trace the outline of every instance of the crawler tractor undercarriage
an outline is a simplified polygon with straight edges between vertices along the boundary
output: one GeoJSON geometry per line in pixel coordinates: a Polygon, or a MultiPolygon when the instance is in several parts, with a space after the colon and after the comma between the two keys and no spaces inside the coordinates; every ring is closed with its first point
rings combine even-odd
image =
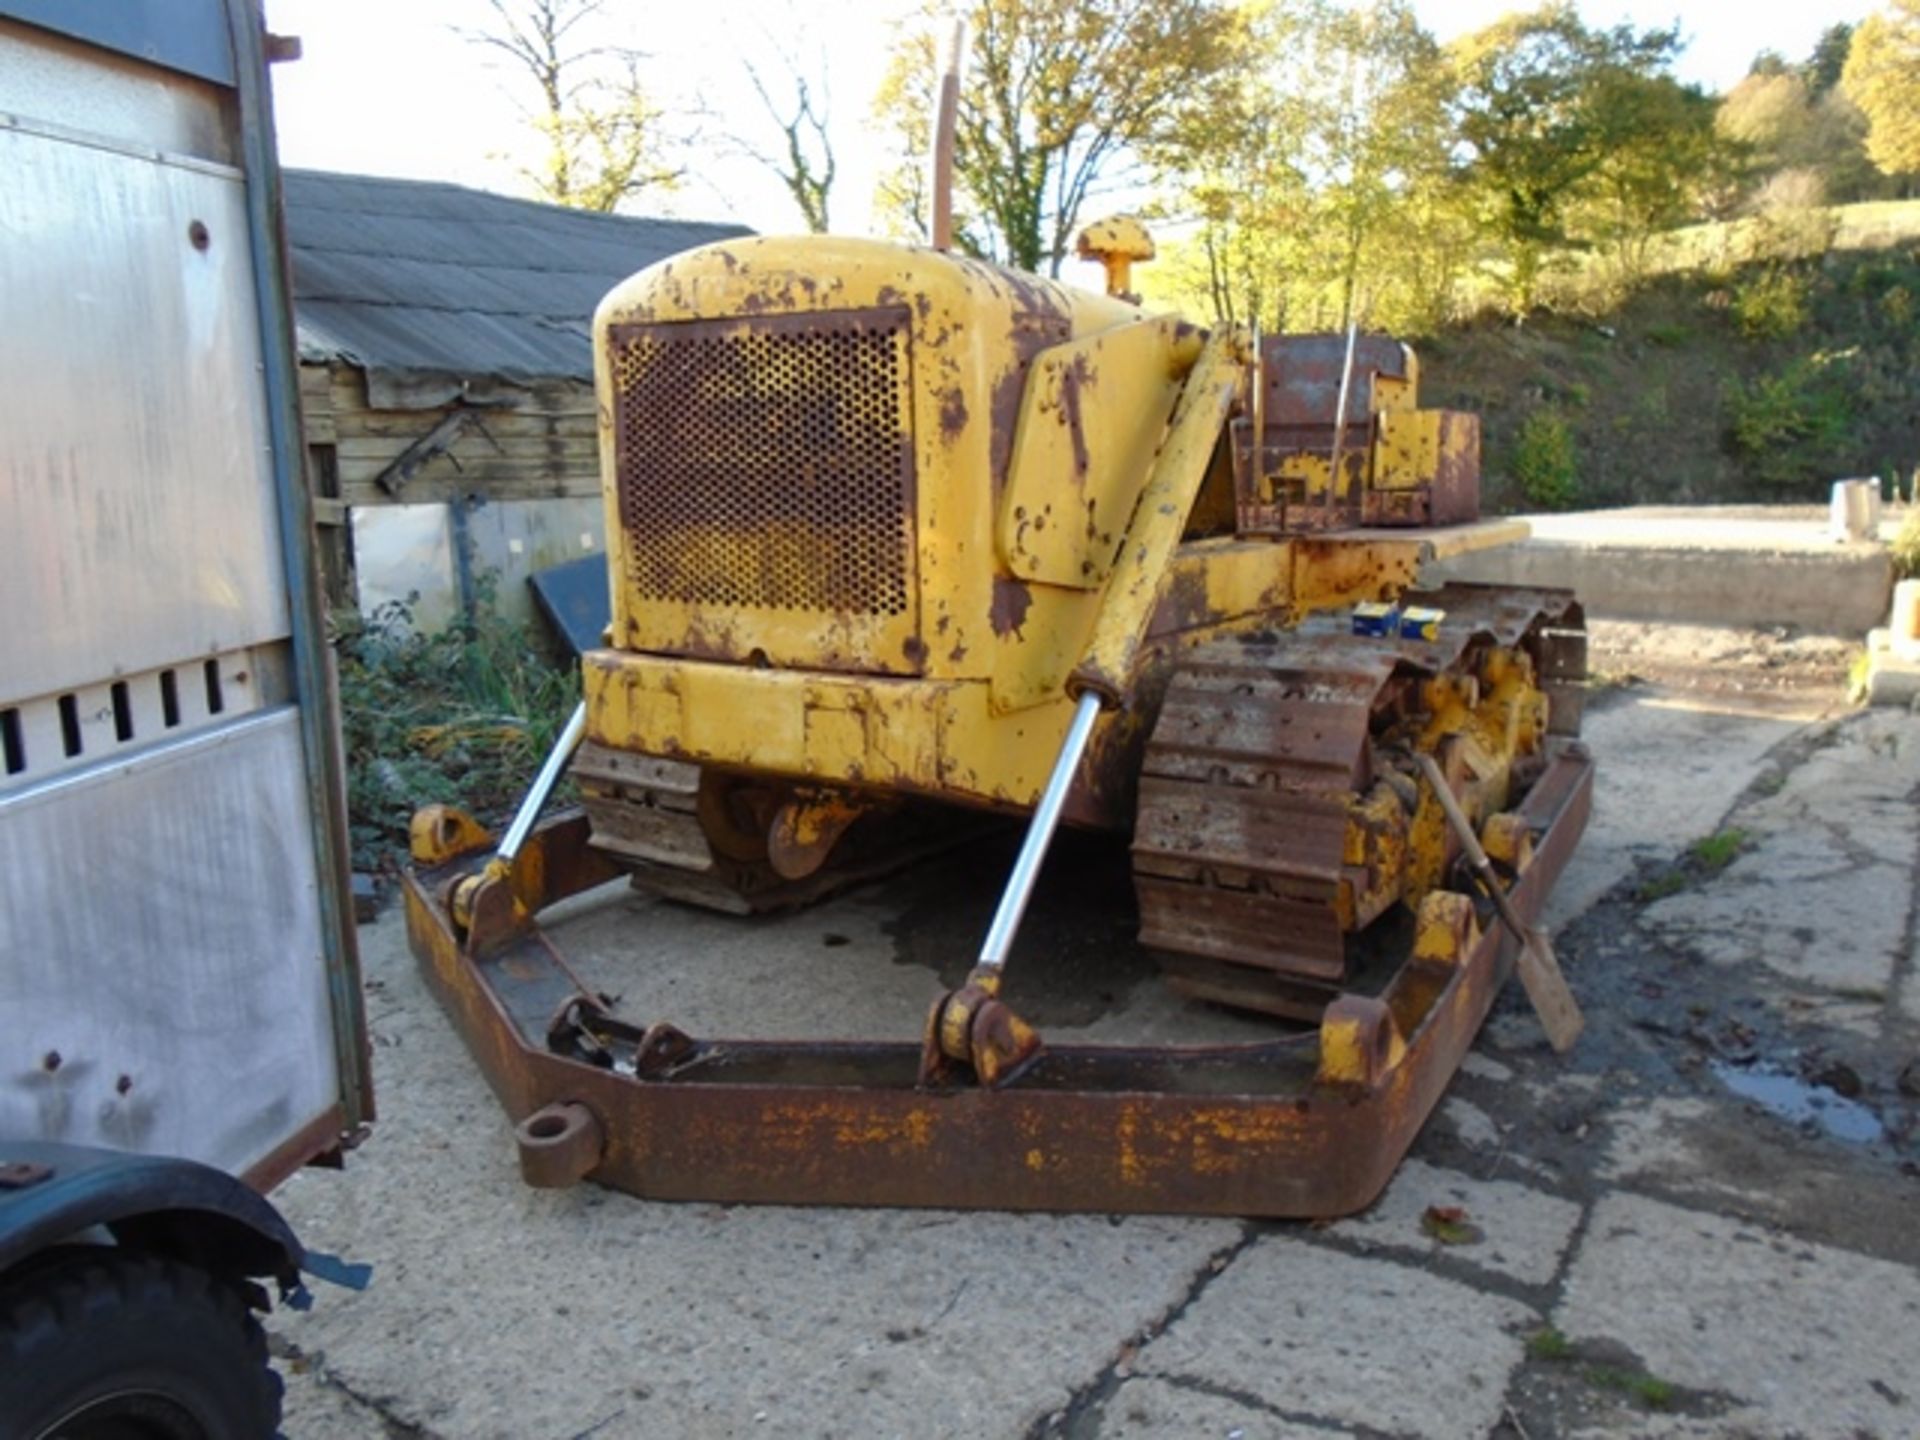
{"type": "MultiPolygon", "coordinates": [[[[771,797],[732,795],[734,848],[758,852],[701,869],[701,770],[671,761],[647,770],[626,846],[605,845],[605,813],[566,812],[538,827],[504,868],[489,836],[459,812],[434,807],[418,816],[406,899],[412,943],[517,1125],[524,1177],[539,1186],[590,1178],[657,1199],[1313,1216],[1348,1214],[1377,1195],[1439,1097],[1514,964],[1516,945],[1467,878],[1411,756],[1435,754],[1526,919],[1536,916],[1587,821],[1593,764],[1576,739],[1585,649],[1578,609],[1564,593],[1454,587],[1430,596],[1455,622],[1443,643],[1354,637],[1332,621],[1209,641],[1181,655],[1144,759],[1133,853],[1143,941],[1159,951],[1170,983],[1195,998],[1307,1022],[1268,1041],[1204,1047],[1044,1046],[988,991],[973,995],[968,1059],[1001,1053],[1013,1078],[988,1084],[941,1053],[938,1006],[922,1041],[799,1043],[689,1037],[666,1020],[624,1021],[573,975],[533,922],[551,904],[643,868],[646,888],[722,909],[796,905],[896,856],[863,851],[853,863],[785,881],[752,843],[771,797]]],[[[634,773],[586,753],[581,788],[634,784],[634,773]]]]}
{"type": "Polygon", "coordinates": [[[1133,850],[1143,941],[1167,954],[1164,969],[1177,990],[1216,1003],[1312,1021],[1364,971],[1396,968],[1411,939],[1405,919],[1426,894],[1444,887],[1458,850],[1413,761],[1417,752],[1434,753],[1469,815],[1491,826],[1494,853],[1510,859],[1520,841],[1502,813],[1531,787],[1548,762],[1548,736],[1578,734],[1576,681],[1585,673],[1580,612],[1565,593],[1452,586],[1410,599],[1444,610],[1450,630],[1438,642],[1357,637],[1329,618],[1288,633],[1214,640],[1185,654],[1177,666],[1143,763],[1133,850]]]}
{"type": "Polygon", "coordinates": [[[1586,823],[1594,767],[1577,738],[1586,636],[1570,593],[1467,585],[1414,589],[1423,561],[1514,537],[1519,527],[1476,520],[1478,427],[1473,417],[1418,408],[1412,353],[1378,337],[1249,340],[942,253],[824,239],[728,242],[646,271],[610,296],[595,319],[614,608],[606,646],[583,657],[584,702],[503,838],[443,806],[416,815],[406,896],[411,943],[510,1113],[530,1183],[596,1180],[662,1199],[1332,1216],[1369,1204],[1414,1139],[1524,947],[1531,997],[1545,947],[1531,925],[1586,823]],[[917,1037],[823,1043],[692,1037],[660,1015],[629,1021],[574,977],[536,924],[549,905],[612,880],[738,915],[796,907],[950,846],[997,814],[1025,817],[1027,835],[966,983],[933,999],[917,1037]],[[1056,826],[1129,832],[1141,938],[1184,997],[1272,1017],[1271,1039],[1151,1049],[1052,1043],[1027,1023],[1002,978],[1056,826]],[[536,822],[569,758],[584,808],[536,822]]]}

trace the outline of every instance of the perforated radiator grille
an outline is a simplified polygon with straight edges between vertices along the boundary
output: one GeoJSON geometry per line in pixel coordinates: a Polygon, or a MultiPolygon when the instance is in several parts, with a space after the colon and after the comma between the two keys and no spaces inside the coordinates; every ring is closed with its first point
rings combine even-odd
{"type": "Polygon", "coordinates": [[[908,608],[914,562],[914,473],[907,312],[888,309],[752,319],[614,326],[607,339],[616,405],[617,492],[632,588],[639,597],[704,608],[759,607],[787,611],[899,616],[908,608]]]}

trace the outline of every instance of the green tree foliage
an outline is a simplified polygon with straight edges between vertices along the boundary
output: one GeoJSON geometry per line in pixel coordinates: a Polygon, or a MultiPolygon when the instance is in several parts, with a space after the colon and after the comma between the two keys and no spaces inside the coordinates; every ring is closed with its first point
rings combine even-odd
{"type": "Polygon", "coordinates": [[[1868,120],[1866,148],[1875,165],[1886,175],[1920,175],[1920,0],[1890,0],[1888,11],[1868,17],[1855,31],[1843,74],[1842,88],[1868,120]]]}
{"type": "Polygon", "coordinates": [[[523,112],[542,142],[540,158],[522,171],[538,198],[554,204],[607,213],[648,188],[671,188],[683,172],[662,161],[661,113],[639,78],[639,53],[619,47],[584,43],[605,0],[488,0],[494,16],[489,28],[462,32],[469,40],[509,57],[525,81],[531,81],[536,99],[523,112]]]}
{"type": "Polygon", "coordinates": [[[1618,193],[1635,197],[1628,208],[1643,210],[1661,187],[1647,183],[1664,161],[1676,164],[1709,154],[1712,147],[1699,143],[1699,111],[1668,72],[1679,49],[1678,29],[1588,29],[1567,0],[1556,0],[1533,11],[1510,15],[1449,47],[1458,87],[1452,106],[1470,182],[1480,199],[1484,227],[1499,244],[1511,269],[1510,301],[1520,313],[1532,306],[1546,253],[1569,242],[1568,215],[1605,169],[1614,169],[1618,193]],[[1677,114],[1687,118],[1678,135],[1669,124],[1677,114]]]}
{"type": "Polygon", "coordinates": [[[1855,26],[1843,22],[1830,25],[1820,36],[1809,59],[1800,69],[1813,97],[1817,99],[1832,91],[1840,84],[1845,64],[1849,54],[1855,26]]]}
{"type": "MultiPolygon", "coordinates": [[[[962,86],[954,153],[956,244],[966,252],[1056,274],[1077,233],[1086,204],[1150,147],[1176,129],[1189,112],[1211,107],[1244,55],[1239,15],[1220,0],[975,0],[967,9],[968,62],[962,86]]],[[[928,217],[923,175],[940,67],[935,44],[947,6],[928,0],[917,21],[901,32],[876,104],[878,119],[899,141],[900,169],[882,183],[880,199],[901,230],[925,232],[928,217]]]]}
{"type": "Polygon", "coordinates": [[[1648,247],[1656,234],[1692,220],[1712,195],[1728,188],[1735,170],[1735,156],[1715,130],[1716,100],[1696,87],[1682,84],[1668,76],[1608,67],[1595,75],[1588,101],[1607,140],[1599,161],[1565,207],[1575,240],[1596,246],[1618,282],[1631,285],[1645,275],[1648,247]]]}

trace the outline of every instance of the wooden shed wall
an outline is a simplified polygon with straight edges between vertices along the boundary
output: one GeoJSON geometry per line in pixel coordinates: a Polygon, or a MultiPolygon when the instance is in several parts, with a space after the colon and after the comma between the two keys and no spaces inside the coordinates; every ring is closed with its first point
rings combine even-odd
{"type": "Polygon", "coordinates": [[[355,594],[349,507],[435,503],[460,500],[511,501],[596,497],[600,492],[598,441],[592,385],[583,381],[553,381],[525,388],[520,405],[383,411],[368,405],[365,375],[358,367],[340,362],[299,366],[304,438],[313,492],[323,579],[333,604],[352,605],[355,594]],[[378,482],[411,448],[428,439],[463,409],[465,414],[456,431],[423,457],[394,493],[378,482]]]}
{"type": "Polygon", "coordinates": [[[443,502],[457,496],[480,495],[492,501],[595,496],[600,488],[597,432],[592,384],[582,381],[546,382],[526,389],[522,405],[470,407],[468,424],[440,452],[425,460],[394,495],[377,481],[411,446],[427,437],[460,406],[429,410],[375,410],[368,406],[364,374],[355,366],[302,364],[301,383],[307,447],[331,448],[339,499],[346,505],[443,502]]]}

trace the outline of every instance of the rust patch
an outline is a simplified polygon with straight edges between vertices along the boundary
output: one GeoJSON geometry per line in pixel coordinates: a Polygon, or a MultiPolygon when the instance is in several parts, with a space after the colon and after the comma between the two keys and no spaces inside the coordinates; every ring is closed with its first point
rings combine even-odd
{"type": "Polygon", "coordinates": [[[1001,274],[1013,287],[1015,296],[1026,308],[1016,308],[1009,319],[1008,342],[1016,361],[993,384],[989,402],[990,438],[990,472],[996,501],[1005,488],[1014,436],[1033,359],[1040,351],[1071,338],[1071,320],[1050,295],[1030,283],[1014,284],[1013,277],[1001,274]]]}
{"type": "Polygon", "coordinates": [[[990,617],[993,630],[997,636],[1019,635],[1031,604],[1031,592],[1025,583],[1011,577],[995,576],[990,617]]]}
{"type": "Polygon", "coordinates": [[[1148,627],[1148,635],[1161,635],[1200,627],[1218,618],[1210,613],[1207,596],[1206,576],[1200,570],[1175,571],[1166,585],[1148,627]]]}
{"type": "Polygon", "coordinates": [[[1094,373],[1085,354],[1077,356],[1062,378],[1061,391],[1062,420],[1068,427],[1074,455],[1074,472],[1076,481],[1084,483],[1090,471],[1091,465],[1081,405],[1081,388],[1093,383],[1094,373]]]}
{"type": "Polygon", "coordinates": [[[917,670],[923,668],[928,654],[928,647],[918,635],[908,637],[902,647],[903,654],[910,666],[917,670]]]}
{"type": "Polygon", "coordinates": [[[943,396],[940,409],[940,423],[943,436],[950,442],[956,441],[969,419],[963,390],[957,384],[947,390],[943,396]]]}

